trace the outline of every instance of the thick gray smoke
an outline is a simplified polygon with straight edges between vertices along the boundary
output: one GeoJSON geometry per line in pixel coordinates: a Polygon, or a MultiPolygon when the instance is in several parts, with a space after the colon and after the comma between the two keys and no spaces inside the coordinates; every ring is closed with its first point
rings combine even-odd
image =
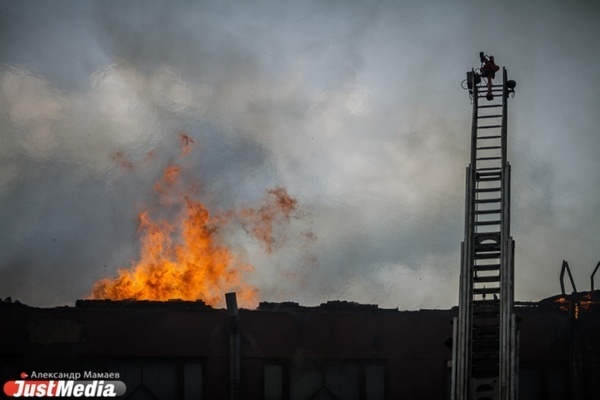
{"type": "Polygon", "coordinates": [[[185,130],[196,146],[186,162],[201,183],[199,197],[213,211],[257,203],[269,187],[284,186],[298,201],[302,214],[290,224],[287,244],[269,256],[250,241],[232,234],[228,241],[256,270],[248,279],[259,287],[263,301],[291,300],[310,305],[333,299],[344,299],[402,308],[451,307],[457,300],[460,241],[463,237],[464,170],[469,155],[470,107],[467,94],[459,88],[465,72],[478,64],[478,51],[491,52],[517,82],[517,95],[511,102],[509,157],[513,166],[513,235],[517,243],[517,299],[537,299],[557,293],[560,261],[570,260],[580,287],[587,289],[588,276],[598,260],[600,164],[598,69],[600,55],[592,50],[600,38],[598,6],[556,3],[494,4],[495,13],[466,1],[431,5],[414,2],[247,2],[82,1],[76,2],[0,1],[0,294],[39,306],[69,304],[88,294],[93,282],[129,265],[140,249],[134,220],[143,205],[153,201],[152,186],[164,167],[178,158],[178,133],[185,130]]]}

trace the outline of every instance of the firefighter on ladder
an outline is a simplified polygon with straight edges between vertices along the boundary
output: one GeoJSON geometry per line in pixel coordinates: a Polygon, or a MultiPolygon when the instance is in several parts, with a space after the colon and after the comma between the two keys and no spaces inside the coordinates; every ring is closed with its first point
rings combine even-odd
{"type": "Polygon", "coordinates": [[[486,99],[489,101],[493,100],[494,97],[492,91],[492,81],[495,77],[495,73],[499,70],[499,66],[495,64],[494,56],[487,56],[482,52],[480,52],[480,60],[482,64],[480,71],[482,77],[487,79],[487,92],[486,99]]]}

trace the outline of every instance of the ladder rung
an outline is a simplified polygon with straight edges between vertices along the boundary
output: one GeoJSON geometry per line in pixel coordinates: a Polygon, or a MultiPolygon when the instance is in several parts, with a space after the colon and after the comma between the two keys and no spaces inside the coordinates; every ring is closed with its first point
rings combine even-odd
{"type": "Polygon", "coordinates": [[[494,276],[478,276],[474,277],[474,282],[499,282],[500,280],[500,276],[494,276]]]}
{"type": "Polygon", "coordinates": [[[474,359],[472,367],[473,368],[472,372],[472,376],[476,378],[494,378],[498,376],[499,372],[499,361],[497,358],[494,360],[484,360],[484,364],[480,359],[474,359]]]}
{"type": "Polygon", "coordinates": [[[489,167],[485,168],[480,168],[476,170],[478,176],[494,176],[498,175],[498,177],[501,173],[501,169],[497,167],[489,167]]]}
{"type": "Polygon", "coordinates": [[[478,252],[485,251],[496,251],[496,252],[501,250],[501,247],[499,243],[486,243],[484,244],[480,244],[477,246],[476,247],[476,251],[480,251],[478,252]]]}
{"type": "Polygon", "coordinates": [[[486,177],[478,178],[479,183],[480,182],[495,181],[499,181],[501,179],[499,175],[498,176],[492,177],[486,177]]]}
{"type": "Polygon", "coordinates": [[[491,299],[487,300],[474,300],[473,303],[474,305],[479,306],[485,307],[488,306],[495,306],[493,305],[499,306],[499,300],[496,300],[491,299]]]}
{"type": "Polygon", "coordinates": [[[477,341],[477,350],[473,349],[474,351],[474,355],[477,355],[477,364],[483,364],[487,365],[498,362],[500,356],[499,353],[500,333],[498,329],[498,332],[487,331],[490,332],[483,336],[477,337],[478,338],[473,337],[474,342],[477,341]]]}
{"type": "MultiPolygon", "coordinates": [[[[476,323],[473,327],[475,331],[476,330],[481,333],[497,333],[497,332],[499,328],[499,324],[483,324],[477,325],[476,323]]],[[[490,301],[483,300],[482,302],[490,303],[491,304],[492,303],[491,299],[490,301]]],[[[494,300],[493,302],[498,303],[498,300],[494,300]]],[[[474,301],[475,304],[478,301],[474,301]]]]}
{"type": "Polygon", "coordinates": [[[486,150],[497,149],[501,149],[501,146],[481,146],[483,147],[478,147],[475,149],[480,150],[486,150]]]}
{"type": "MultiPolygon", "coordinates": [[[[473,338],[473,345],[477,348],[476,352],[480,353],[484,351],[490,351],[497,352],[499,348],[499,337],[485,337],[483,338],[473,338]]],[[[485,317],[487,314],[491,317],[497,316],[499,313],[497,312],[493,313],[488,311],[480,313],[485,315],[478,315],[475,317],[485,317]]]]}
{"type": "Polygon", "coordinates": [[[502,104],[494,104],[492,105],[483,105],[477,107],[479,108],[493,108],[502,107],[502,104]]]}
{"type": "MultiPolygon", "coordinates": [[[[500,358],[496,357],[492,359],[486,355],[484,356],[478,356],[481,358],[473,358],[472,367],[472,377],[478,379],[489,379],[493,378],[497,379],[499,375],[499,359],[500,358]],[[484,357],[483,359],[480,357],[484,357]]],[[[488,398],[492,398],[489,396],[484,396],[478,397],[483,399],[488,398]]],[[[478,395],[483,395],[487,392],[481,392],[483,393],[478,393],[478,395]]]]}
{"type": "MultiPolygon", "coordinates": [[[[476,253],[475,255],[475,259],[495,259],[500,258],[500,252],[487,252],[485,253],[476,253]]],[[[489,264],[487,265],[478,265],[475,267],[487,267],[493,265],[497,265],[495,264],[489,264]]],[[[485,269],[481,269],[481,268],[478,270],[487,270],[485,269]]],[[[498,266],[499,268],[499,263],[498,266]]]]}
{"type": "MultiPolygon", "coordinates": [[[[499,337],[487,336],[482,336],[480,337],[473,337],[473,341],[479,343],[477,344],[482,344],[487,343],[485,344],[499,343],[499,337]]],[[[491,307],[493,308],[487,307],[483,307],[478,311],[487,310],[485,311],[491,310],[489,311],[494,310],[494,311],[499,312],[499,308],[497,307],[491,307]]]]}
{"type": "MultiPolygon", "coordinates": [[[[479,355],[487,359],[486,361],[494,354],[498,353],[499,349],[499,340],[496,344],[489,340],[489,342],[477,343],[473,343],[473,348],[472,350],[474,355],[479,355]]],[[[483,397],[485,399],[490,397],[483,397]]]]}
{"type": "Polygon", "coordinates": [[[500,240],[500,236],[501,236],[500,232],[480,232],[475,235],[475,237],[479,240],[500,240]]]}
{"type": "Polygon", "coordinates": [[[500,157],[482,157],[480,158],[476,158],[477,161],[494,160],[499,160],[502,158],[500,157]]]}
{"type": "MultiPolygon", "coordinates": [[[[498,312],[500,308],[500,303],[497,301],[488,302],[490,301],[484,301],[483,304],[478,304],[474,305],[473,310],[474,312],[493,311],[498,312]]],[[[489,340],[491,338],[485,338],[489,340]]]]}
{"type": "Polygon", "coordinates": [[[502,117],[501,113],[500,115],[487,115],[479,116],[478,114],[477,118],[479,119],[483,119],[494,118],[502,117]]]}
{"type": "Polygon", "coordinates": [[[493,225],[500,225],[501,221],[499,220],[493,220],[491,221],[478,221],[474,223],[478,226],[493,225]]]}
{"type": "Polygon", "coordinates": [[[479,365],[473,368],[472,373],[472,377],[479,379],[485,379],[496,378],[499,373],[499,369],[498,363],[494,364],[495,365],[490,365],[486,367],[479,365]]]}
{"type": "Polygon", "coordinates": [[[491,368],[493,366],[497,368],[499,360],[499,349],[491,351],[484,351],[474,352],[472,359],[474,367],[478,373],[486,366],[491,368]]]}
{"type": "Polygon", "coordinates": [[[472,375],[481,374],[487,371],[489,375],[492,367],[497,371],[499,359],[498,350],[490,352],[484,352],[474,353],[472,361],[474,370],[472,375]],[[489,369],[486,371],[483,369],[487,367],[489,369]]]}
{"type": "Polygon", "coordinates": [[[476,236],[476,240],[480,242],[475,246],[475,252],[493,251],[498,252],[501,248],[499,241],[500,241],[500,236],[496,237],[486,236],[485,233],[478,233],[476,236]],[[487,243],[483,243],[483,241],[488,241],[492,241],[487,243]]]}
{"type": "MultiPolygon", "coordinates": [[[[495,263],[493,264],[487,264],[475,265],[473,266],[475,271],[494,271],[500,269],[500,263],[495,263]]],[[[489,253],[479,253],[479,257],[476,253],[475,258],[477,260],[495,260],[500,258],[500,252],[491,252],[489,253]]]]}
{"type": "MultiPolygon", "coordinates": [[[[474,312],[493,311],[497,312],[500,311],[500,304],[499,302],[495,302],[495,304],[478,304],[473,307],[474,312]]],[[[480,340],[493,340],[493,338],[480,338],[480,340]]]]}
{"type": "Polygon", "coordinates": [[[480,136],[476,138],[479,139],[484,140],[489,139],[498,139],[502,137],[499,135],[495,135],[493,136],[480,136]]]}
{"type": "Polygon", "coordinates": [[[500,128],[503,126],[501,125],[484,125],[482,126],[478,126],[477,129],[485,129],[500,128]]]}
{"type": "MultiPolygon", "coordinates": [[[[479,89],[486,89],[487,91],[487,85],[485,82],[476,86],[479,89]]],[[[499,83],[497,84],[492,84],[492,87],[495,88],[499,87],[502,88],[503,86],[503,84],[499,83]]]]}
{"type": "MultiPolygon", "coordinates": [[[[500,316],[498,311],[483,311],[481,312],[474,312],[473,314],[475,318],[491,318],[500,316]]],[[[497,343],[499,341],[492,339],[494,338],[490,338],[484,341],[486,342],[490,342],[490,347],[493,343],[491,342],[495,342],[497,343]]],[[[475,344],[476,340],[474,339],[473,341],[475,346],[475,344]]]]}
{"type": "MultiPolygon", "coordinates": [[[[473,342],[477,344],[477,352],[481,353],[486,351],[486,349],[494,350],[492,346],[496,346],[499,345],[499,337],[494,337],[491,336],[487,337],[474,338],[473,342]]],[[[485,314],[491,314],[491,311],[486,311],[485,314]]],[[[498,314],[499,310],[495,310],[494,314],[498,314]]],[[[497,351],[497,347],[495,350],[497,351]]]]}
{"type": "Polygon", "coordinates": [[[478,199],[474,201],[477,203],[496,203],[501,202],[501,198],[495,198],[493,199],[478,199]]]}
{"type": "MultiPolygon", "coordinates": [[[[500,244],[487,243],[485,244],[480,244],[480,245],[476,247],[475,251],[500,251],[500,244]]],[[[492,271],[499,269],[497,268],[493,268],[489,270],[492,271]]],[[[476,271],[485,271],[485,269],[479,270],[479,269],[476,271]]],[[[494,259],[501,258],[499,257],[494,257],[494,259]]]]}
{"type": "Polygon", "coordinates": [[[498,287],[496,288],[474,288],[473,291],[474,294],[499,294],[500,292],[500,288],[498,287]]]}
{"type": "Polygon", "coordinates": [[[501,188],[499,187],[495,188],[480,188],[476,189],[476,192],[496,192],[501,191],[501,188]]]}
{"type": "Polygon", "coordinates": [[[475,213],[476,215],[483,214],[496,214],[501,213],[501,209],[493,209],[489,210],[476,210],[475,213]]]}
{"type": "MultiPolygon", "coordinates": [[[[495,174],[498,173],[498,174],[500,173],[502,169],[499,167],[486,167],[484,168],[480,168],[476,169],[476,172],[480,173],[483,171],[497,171],[493,173],[495,174]]],[[[484,173],[489,175],[491,173],[487,172],[484,172],[484,173]]]]}
{"type": "Polygon", "coordinates": [[[472,375],[474,378],[483,379],[497,378],[499,371],[499,365],[497,361],[496,363],[483,366],[484,365],[474,364],[472,372],[472,375]]]}
{"type": "MultiPolygon", "coordinates": [[[[496,300],[496,302],[488,304],[478,304],[473,307],[473,311],[476,312],[491,311],[498,312],[500,308],[500,304],[496,300]]],[[[490,340],[490,338],[480,338],[482,339],[486,339],[490,340]]],[[[484,303],[488,303],[490,302],[486,302],[484,303]]]]}
{"type": "MultiPolygon", "coordinates": [[[[482,83],[484,84],[479,84],[477,87],[478,89],[487,91],[489,86],[488,86],[486,82],[482,83]]],[[[492,83],[491,88],[495,89],[499,88],[503,88],[503,84],[497,83],[499,84],[493,84],[492,83]]]]}
{"type": "Polygon", "coordinates": [[[500,240],[500,232],[490,232],[488,233],[480,233],[476,234],[476,239],[481,240],[500,240]]]}

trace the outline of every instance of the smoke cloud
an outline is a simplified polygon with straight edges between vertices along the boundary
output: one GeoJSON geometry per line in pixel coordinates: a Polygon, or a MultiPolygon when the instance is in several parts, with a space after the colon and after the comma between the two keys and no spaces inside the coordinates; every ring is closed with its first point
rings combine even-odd
{"type": "Polygon", "coordinates": [[[0,295],[38,306],[69,304],[87,295],[95,281],[113,275],[137,257],[140,245],[134,220],[144,204],[151,202],[153,185],[166,167],[181,156],[181,131],[193,141],[186,163],[198,181],[198,197],[212,213],[259,204],[268,188],[283,187],[296,200],[301,217],[290,220],[287,243],[270,251],[232,231],[227,240],[238,255],[256,268],[251,280],[266,301],[293,300],[309,306],[337,298],[402,308],[449,307],[457,303],[460,243],[463,237],[464,174],[469,154],[470,108],[467,94],[459,87],[466,71],[477,66],[479,51],[491,52],[517,82],[516,97],[510,101],[509,158],[513,167],[512,233],[516,241],[516,299],[535,300],[557,293],[559,267],[564,258],[571,263],[579,288],[587,289],[588,277],[598,260],[600,178],[598,122],[598,53],[591,50],[600,38],[598,6],[557,2],[494,4],[494,14],[467,1],[427,5],[420,2],[251,2],[76,2],[0,1],[0,136],[0,295]]]}

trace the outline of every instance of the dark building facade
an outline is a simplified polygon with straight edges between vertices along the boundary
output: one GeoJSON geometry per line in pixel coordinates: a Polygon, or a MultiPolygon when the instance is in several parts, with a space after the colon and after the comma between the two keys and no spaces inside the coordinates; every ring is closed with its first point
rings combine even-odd
{"type": "MultiPolygon", "coordinates": [[[[452,354],[452,320],[458,309],[402,311],[339,301],[325,303],[318,307],[302,307],[295,303],[263,303],[255,310],[241,309],[236,319],[225,309],[213,309],[200,302],[94,301],[78,301],[75,307],[36,308],[5,301],[0,304],[0,354],[2,383],[18,379],[21,373],[60,372],[80,372],[117,373],[128,389],[122,398],[133,399],[351,399],[397,399],[428,400],[449,398],[452,354]]],[[[535,303],[517,303],[516,311],[519,319],[519,398],[528,400],[545,399],[568,400],[600,398],[600,310],[597,305],[600,291],[558,296],[535,303]]]]}

